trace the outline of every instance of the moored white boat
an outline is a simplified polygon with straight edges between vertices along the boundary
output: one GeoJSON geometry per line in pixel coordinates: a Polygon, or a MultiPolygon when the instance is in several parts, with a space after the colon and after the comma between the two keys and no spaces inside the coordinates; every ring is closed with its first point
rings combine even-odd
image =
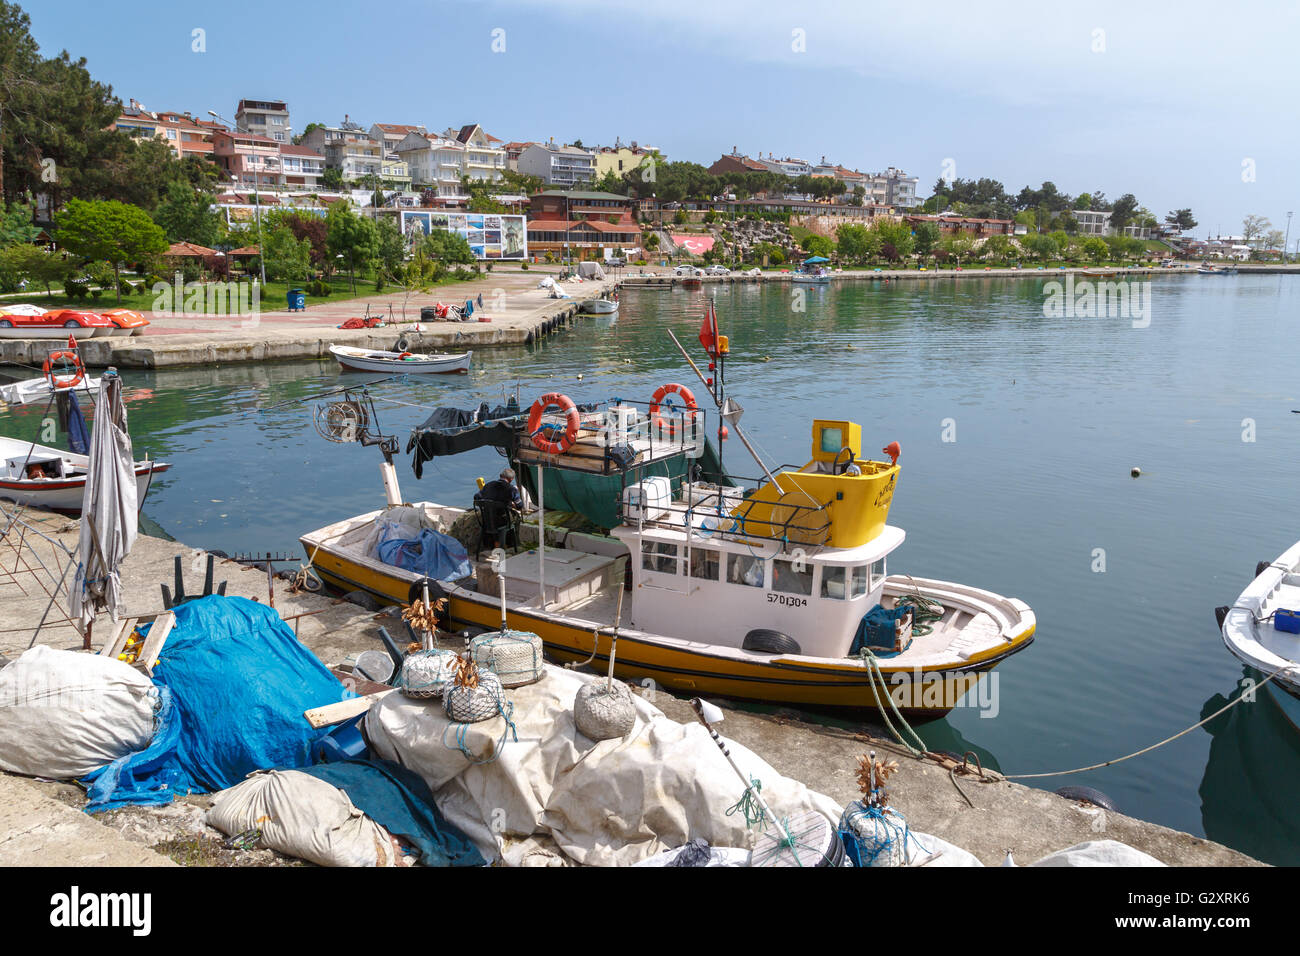
{"type": "MultiPolygon", "coordinates": [[[[0,437],[0,499],[74,515],[80,514],[84,493],[88,462],[87,456],[12,438],[0,437]]],[[[171,464],[146,459],[134,462],[139,501],[143,501],[154,476],[168,470],[171,464]]]]}
{"type": "Polygon", "coordinates": [[[619,307],[619,301],[601,298],[586,299],[579,305],[580,311],[586,314],[611,314],[617,311],[619,307]]]}
{"type": "Polygon", "coordinates": [[[328,349],[345,369],[374,372],[429,373],[441,374],[467,372],[471,366],[472,352],[453,354],[439,353],[427,354],[366,349],[331,344],[328,349]]]}
{"type": "MultiPolygon", "coordinates": [[[[1258,573],[1231,607],[1220,609],[1221,635],[1228,650],[1243,663],[1265,677],[1277,673],[1268,686],[1294,698],[1300,698],[1300,542],[1297,542],[1275,560],[1258,569],[1258,573]]],[[[1294,712],[1299,709],[1293,700],[1284,702],[1284,710],[1294,712]]]]}

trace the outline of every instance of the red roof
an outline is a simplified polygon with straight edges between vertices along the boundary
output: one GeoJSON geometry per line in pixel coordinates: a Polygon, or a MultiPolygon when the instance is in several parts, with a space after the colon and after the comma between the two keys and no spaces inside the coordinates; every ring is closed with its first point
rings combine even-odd
{"type": "Polygon", "coordinates": [[[376,124],[382,131],[406,134],[412,132],[424,132],[424,127],[416,125],[394,124],[388,124],[378,123],[376,124]]]}
{"type": "Polygon", "coordinates": [[[166,253],[168,257],[205,257],[218,255],[218,251],[189,242],[178,242],[170,245],[166,253]]]}
{"type": "Polygon", "coordinates": [[[324,159],[323,155],[308,147],[300,145],[286,144],[282,144],[280,150],[282,154],[300,156],[306,156],[320,159],[324,159]]]}
{"type": "Polygon", "coordinates": [[[538,219],[528,221],[528,231],[569,231],[582,227],[588,227],[595,231],[609,233],[615,232],[622,233],[641,232],[640,227],[631,219],[617,223],[610,223],[599,220],[578,220],[574,221],[538,219]]]}

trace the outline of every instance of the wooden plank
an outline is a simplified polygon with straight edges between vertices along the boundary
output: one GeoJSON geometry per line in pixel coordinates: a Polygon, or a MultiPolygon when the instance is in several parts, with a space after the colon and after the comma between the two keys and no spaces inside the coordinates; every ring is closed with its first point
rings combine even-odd
{"type": "Polygon", "coordinates": [[[116,660],[122,652],[124,644],[136,625],[136,619],[124,617],[115,625],[110,637],[106,640],[101,649],[100,656],[106,656],[116,660]]]}
{"type": "Polygon", "coordinates": [[[390,690],[346,700],[305,711],[304,716],[312,727],[317,729],[342,722],[365,712],[378,700],[394,692],[390,690]]]}
{"type": "Polygon", "coordinates": [[[175,622],[175,618],[173,612],[167,611],[154,618],[141,652],[137,658],[136,663],[147,675],[152,677],[153,664],[158,658],[175,622]]]}

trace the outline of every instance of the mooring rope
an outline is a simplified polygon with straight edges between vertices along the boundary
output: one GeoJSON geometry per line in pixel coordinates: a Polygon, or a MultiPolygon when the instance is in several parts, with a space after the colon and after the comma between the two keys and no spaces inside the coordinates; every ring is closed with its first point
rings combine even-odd
{"type": "Polygon", "coordinates": [[[864,646],[860,650],[859,654],[869,672],[871,688],[875,702],[885,725],[897,742],[906,748],[913,757],[921,757],[928,751],[925,743],[903,717],[893,699],[892,695],[885,689],[885,697],[897,720],[919,746],[912,746],[893,725],[885,708],[882,704],[877,686],[877,680],[881,688],[886,688],[886,682],[875,656],[870,649],[864,646]]]}
{"type": "Polygon", "coordinates": [[[1070,775],[1102,768],[1120,763],[1155,750],[1197,729],[1247,699],[1246,694],[1253,693],[1284,672],[1293,669],[1285,666],[1273,672],[1253,687],[1211,714],[1187,728],[1167,738],[1140,750],[1108,761],[1074,769],[1061,771],[1029,774],[1001,775],[1005,779],[1031,779],[1070,775]]]}

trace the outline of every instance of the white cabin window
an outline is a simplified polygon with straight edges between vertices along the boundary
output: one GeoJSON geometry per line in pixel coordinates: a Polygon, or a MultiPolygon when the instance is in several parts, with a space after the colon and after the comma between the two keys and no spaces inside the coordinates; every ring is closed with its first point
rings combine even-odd
{"type": "Polygon", "coordinates": [[[852,599],[859,598],[869,592],[868,571],[868,566],[857,566],[852,569],[851,588],[850,595],[852,599]]]}
{"type": "Polygon", "coordinates": [[[764,581],[764,562],[762,558],[746,554],[729,554],[727,564],[727,578],[729,582],[755,587],[763,587],[764,581]]]}
{"type": "Polygon", "coordinates": [[[719,552],[713,549],[701,548],[692,548],[690,552],[689,567],[689,573],[690,577],[715,581],[719,580],[719,552]]]}
{"type": "Polygon", "coordinates": [[[773,579],[771,587],[775,591],[803,595],[812,595],[813,571],[804,561],[797,562],[786,560],[773,560],[773,579]]]}
{"type": "Polygon", "coordinates": [[[883,557],[871,565],[870,574],[870,587],[873,589],[879,586],[886,574],[886,563],[883,557]]]}
{"type": "Polygon", "coordinates": [[[648,541],[642,541],[642,567],[646,570],[670,574],[678,574],[678,545],[671,543],[648,541]]]}
{"type": "Polygon", "coordinates": [[[821,593],[822,598],[837,599],[841,600],[847,598],[846,581],[846,569],[841,566],[822,566],[821,593]]]}

